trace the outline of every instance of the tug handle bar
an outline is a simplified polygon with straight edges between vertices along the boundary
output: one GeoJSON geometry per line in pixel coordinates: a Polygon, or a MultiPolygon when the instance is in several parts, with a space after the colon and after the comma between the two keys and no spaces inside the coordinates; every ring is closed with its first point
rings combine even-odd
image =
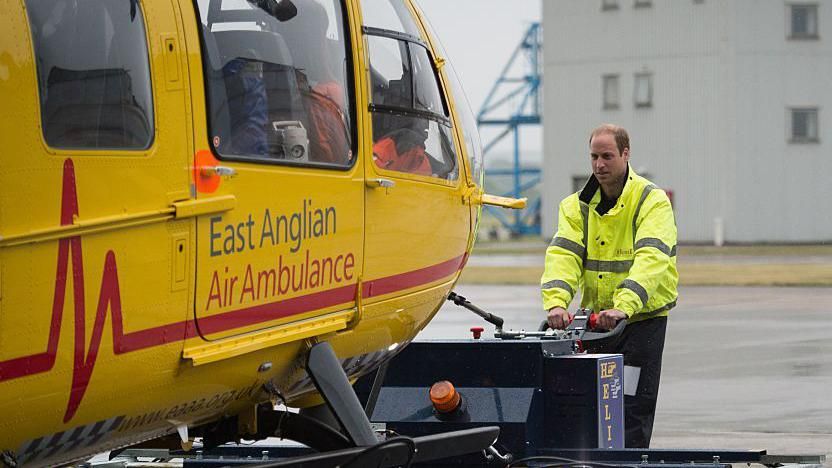
{"type": "Polygon", "coordinates": [[[618,321],[615,327],[611,330],[603,332],[598,332],[590,330],[592,329],[586,331],[580,339],[584,342],[588,342],[605,339],[620,335],[623,331],[627,323],[627,319],[623,319],[618,321]]]}
{"type": "Polygon", "coordinates": [[[448,295],[447,299],[457,305],[465,308],[473,312],[495,326],[499,329],[502,329],[504,322],[502,318],[494,315],[481,309],[473,304],[464,297],[453,292],[448,295]]]}
{"type": "MultiPolygon", "coordinates": [[[[582,318],[586,318],[587,330],[595,330],[597,326],[598,314],[592,313],[591,314],[582,316],[578,315],[574,316],[573,319],[578,317],[582,318]]],[[[544,332],[551,328],[549,325],[548,320],[543,320],[538,328],[538,332],[544,332]]]]}
{"type": "MultiPolygon", "coordinates": [[[[597,324],[597,320],[598,314],[593,313],[586,316],[587,327],[585,332],[580,336],[580,340],[584,342],[600,340],[620,335],[623,331],[627,323],[626,319],[619,320],[616,325],[612,330],[600,331],[595,331],[597,324]]],[[[547,320],[543,320],[538,329],[539,332],[544,332],[550,328],[547,320]]]]}

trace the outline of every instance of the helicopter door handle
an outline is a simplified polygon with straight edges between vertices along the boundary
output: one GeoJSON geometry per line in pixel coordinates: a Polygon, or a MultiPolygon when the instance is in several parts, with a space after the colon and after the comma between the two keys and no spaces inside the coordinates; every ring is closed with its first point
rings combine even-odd
{"type": "Polygon", "coordinates": [[[215,175],[225,177],[231,177],[236,175],[237,173],[236,169],[226,166],[219,166],[204,166],[200,169],[202,176],[210,176],[215,175]]]}
{"type": "Polygon", "coordinates": [[[374,188],[383,188],[387,189],[391,188],[395,186],[395,182],[393,180],[381,178],[374,179],[367,179],[365,184],[369,187],[374,188]]]}

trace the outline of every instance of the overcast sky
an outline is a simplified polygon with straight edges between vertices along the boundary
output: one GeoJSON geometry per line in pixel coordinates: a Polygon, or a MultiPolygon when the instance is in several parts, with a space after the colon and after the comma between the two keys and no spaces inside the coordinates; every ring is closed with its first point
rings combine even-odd
{"type": "MultiPolygon", "coordinates": [[[[475,114],[478,110],[531,23],[540,21],[541,9],[540,0],[417,0],[444,46],[459,76],[475,114]]],[[[536,152],[540,146],[540,131],[524,131],[521,140],[522,147],[536,152]]],[[[500,150],[505,150],[506,146],[502,144],[500,150]]],[[[483,139],[489,140],[486,132],[483,139]]]]}

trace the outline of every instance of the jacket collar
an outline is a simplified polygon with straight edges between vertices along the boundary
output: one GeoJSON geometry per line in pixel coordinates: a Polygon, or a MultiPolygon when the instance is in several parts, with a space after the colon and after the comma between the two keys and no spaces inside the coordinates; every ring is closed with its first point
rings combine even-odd
{"type": "MultiPolygon", "coordinates": [[[[600,188],[600,184],[594,174],[592,174],[579,194],[579,200],[589,205],[595,194],[600,188]]],[[[619,197],[623,196],[629,187],[628,181],[634,176],[636,175],[628,163],[627,173],[625,173],[625,184],[619,197]]]]}

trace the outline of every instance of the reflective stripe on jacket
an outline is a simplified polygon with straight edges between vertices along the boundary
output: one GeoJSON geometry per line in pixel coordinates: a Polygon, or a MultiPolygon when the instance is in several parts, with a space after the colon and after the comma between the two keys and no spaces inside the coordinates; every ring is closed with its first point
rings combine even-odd
{"type": "Polygon", "coordinates": [[[543,304],[546,311],[556,306],[567,308],[577,291],[582,288],[581,306],[597,312],[608,309],[617,309],[627,313],[631,322],[666,315],[676,304],[678,276],[676,265],[676,247],[677,235],[674,216],[670,202],[665,192],[637,174],[630,167],[624,188],[615,206],[602,216],[595,209],[601,199],[600,186],[595,176],[591,176],[584,189],[564,199],[559,206],[557,231],[546,253],[545,268],[541,281],[543,304]]]}

